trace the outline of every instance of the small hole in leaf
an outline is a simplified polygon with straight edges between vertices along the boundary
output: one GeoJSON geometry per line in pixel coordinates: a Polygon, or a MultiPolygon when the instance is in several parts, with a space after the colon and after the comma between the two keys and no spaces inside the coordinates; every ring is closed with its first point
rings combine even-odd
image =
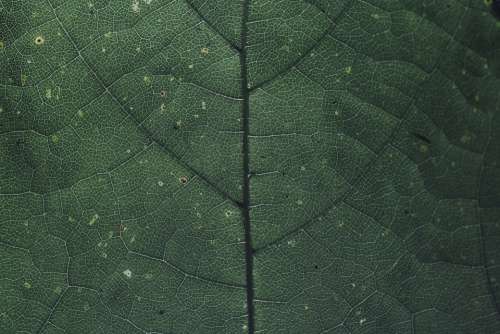
{"type": "Polygon", "coordinates": [[[314,265],[314,269],[317,269],[315,270],[319,269],[319,266],[318,265],[314,265]]]}
{"type": "Polygon", "coordinates": [[[404,212],[407,216],[409,214],[409,210],[405,209],[404,212]]]}
{"type": "Polygon", "coordinates": [[[158,314],[161,315],[165,314],[165,310],[160,310],[159,309],[158,314]]]}
{"type": "Polygon", "coordinates": [[[161,97],[165,97],[166,95],[166,91],[162,90],[162,92],[161,90],[159,94],[161,97]]]}
{"type": "Polygon", "coordinates": [[[42,36],[38,36],[34,39],[36,40],[34,41],[36,45],[42,45],[45,41],[45,40],[42,36]]]}
{"type": "Polygon", "coordinates": [[[181,176],[179,179],[180,183],[182,184],[186,184],[188,182],[188,178],[185,176],[181,176]]]}

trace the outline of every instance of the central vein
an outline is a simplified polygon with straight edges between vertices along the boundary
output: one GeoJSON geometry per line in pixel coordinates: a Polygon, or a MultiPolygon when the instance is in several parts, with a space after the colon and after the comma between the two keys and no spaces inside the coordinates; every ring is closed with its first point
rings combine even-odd
{"type": "Polygon", "coordinates": [[[242,140],[243,162],[243,196],[242,210],[244,230],[245,246],[246,272],[246,284],[248,327],[248,333],[251,334],[255,333],[254,314],[254,304],[253,261],[253,251],[251,234],[250,213],[250,167],[249,144],[249,134],[250,124],[249,115],[250,111],[249,100],[250,91],[248,85],[247,50],[248,23],[250,8],[250,0],[244,0],[243,5],[242,22],[240,40],[241,47],[240,54],[241,83],[242,111],[242,130],[243,136],[242,140]]]}

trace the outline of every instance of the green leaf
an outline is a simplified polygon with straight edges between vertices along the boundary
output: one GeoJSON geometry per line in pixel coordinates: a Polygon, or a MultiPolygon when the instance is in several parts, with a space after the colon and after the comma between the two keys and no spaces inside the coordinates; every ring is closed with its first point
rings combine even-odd
{"type": "Polygon", "coordinates": [[[500,333],[500,25],[488,8],[492,1],[468,0],[209,0],[1,0],[0,13],[0,332],[49,334],[168,333],[399,334],[500,333]]]}

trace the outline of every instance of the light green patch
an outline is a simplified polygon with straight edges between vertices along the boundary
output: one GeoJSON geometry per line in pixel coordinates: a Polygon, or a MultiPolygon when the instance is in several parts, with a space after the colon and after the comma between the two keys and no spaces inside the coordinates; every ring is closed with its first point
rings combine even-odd
{"type": "Polygon", "coordinates": [[[144,83],[148,86],[150,86],[152,84],[152,80],[151,76],[144,76],[143,79],[144,83]]]}
{"type": "Polygon", "coordinates": [[[28,76],[25,74],[21,74],[20,79],[21,77],[21,85],[24,86],[27,84],[28,80],[28,76]]]}
{"type": "Polygon", "coordinates": [[[89,226],[93,226],[96,222],[97,224],[98,219],[100,218],[98,214],[94,214],[88,223],[89,226]]]}

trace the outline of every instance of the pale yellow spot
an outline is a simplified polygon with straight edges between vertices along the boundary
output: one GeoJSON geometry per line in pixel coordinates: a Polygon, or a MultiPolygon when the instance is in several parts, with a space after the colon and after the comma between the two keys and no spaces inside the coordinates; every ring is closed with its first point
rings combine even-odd
{"type": "Polygon", "coordinates": [[[146,85],[150,85],[152,81],[152,78],[149,76],[145,76],[143,77],[143,81],[144,81],[146,85]]]}
{"type": "Polygon", "coordinates": [[[85,113],[81,110],[80,109],[77,113],[77,115],[81,118],[83,118],[85,115],[85,113]]]}
{"type": "Polygon", "coordinates": [[[345,73],[347,74],[351,74],[352,72],[352,68],[353,67],[349,66],[345,68],[345,73]]]}
{"type": "Polygon", "coordinates": [[[54,143],[58,143],[60,140],[59,136],[55,134],[54,133],[51,137],[51,141],[54,143]]]}
{"type": "Polygon", "coordinates": [[[52,89],[48,88],[47,88],[45,93],[45,97],[48,99],[51,99],[52,97],[52,89]]]}
{"type": "Polygon", "coordinates": [[[111,38],[113,34],[114,33],[110,31],[106,33],[103,35],[107,38],[111,38]]]}
{"type": "Polygon", "coordinates": [[[207,55],[209,52],[209,48],[207,47],[203,47],[204,48],[201,48],[200,52],[202,53],[200,54],[207,55]]]}
{"type": "Polygon", "coordinates": [[[421,153],[425,153],[428,152],[428,148],[429,149],[428,145],[425,144],[421,144],[419,147],[419,149],[421,153]]]}
{"type": "Polygon", "coordinates": [[[62,288],[60,287],[56,287],[54,290],[54,291],[56,294],[60,294],[62,292],[62,288]]]}
{"type": "Polygon", "coordinates": [[[193,69],[195,67],[193,66],[195,65],[192,64],[188,65],[189,70],[190,69],[193,69]]]}
{"type": "Polygon", "coordinates": [[[33,286],[28,282],[24,282],[23,286],[27,289],[29,289],[33,286]]]}
{"type": "Polygon", "coordinates": [[[3,41],[0,40],[0,49],[4,48],[5,45],[3,41]]]}

